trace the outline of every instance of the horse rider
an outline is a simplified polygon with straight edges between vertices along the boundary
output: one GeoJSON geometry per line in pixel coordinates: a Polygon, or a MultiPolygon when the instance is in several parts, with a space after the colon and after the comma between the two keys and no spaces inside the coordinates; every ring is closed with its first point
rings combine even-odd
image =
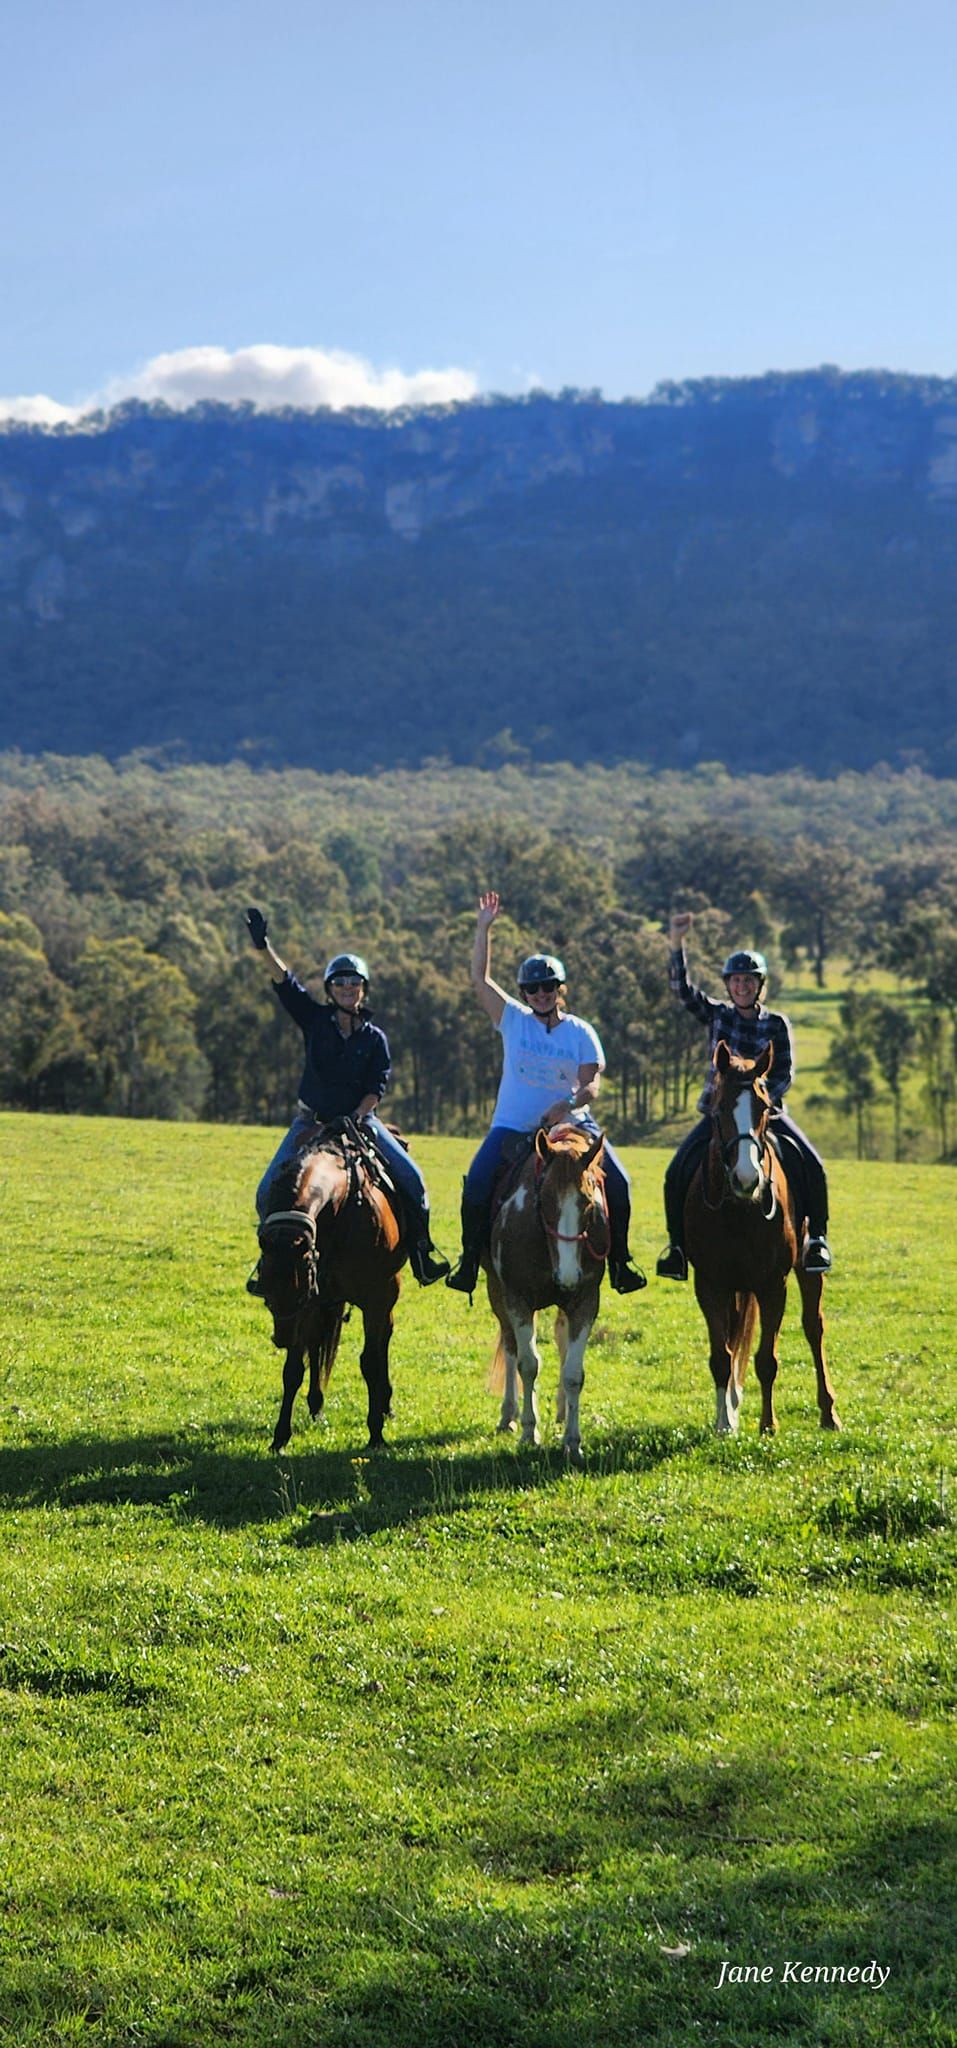
{"type": "MultiPolygon", "coordinates": [[[[391,1074],[389,1044],[383,1031],[362,1013],[370,977],[364,960],[354,953],[338,953],[329,961],[324,974],[325,1005],[317,1001],[285,966],[268,939],[266,918],[258,908],[249,908],[245,916],[252,943],[260,955],[278,1001],[300,1027],[304,1041],[305,1056],[297,1112],[257,1189],[256,1204],[260,1219],[264,1218],[269,1188],[277,1172],[294,1158],[306,1133],[316,1125],[346,1116],[362,1127],[393,1182],[400,1200],[411,1269],[420,1285],[429,1285],[449,1275],[449,1262],[436,1254],[431,1238],[428,1195],[419,1168],[375,1113],[391,1074]]],[[[246,1284],[250,1293],[261,1294],[257,1269],[246,1284]]]]}
{"type": "MultiPolygon", "coordinates": [[[[794,1064],[790,1020],[765,1008],[760,999],[768,969],[763,954],[744,948],[731,952],[721,971],[728,1001],[715,1001],[688,981],[684,942],[694,920],[688,911],[671,916],[669,974],[671,992],[709,1031],[709,1055],[723,1039],[733,1053],[752,1060],[770,1043],[774,1052],[768,1082],[772,1105],[769,1128],[777,1142],[784,1170],[808,1227],[802,1262],[806,1272],[822,1274],[831,1270],[832,1256],[827,1242],[828,1194],[824,1164],[806,1136],[784,1111],[781,1101],[791,1084],[794,1064]]],[[[681,1143],[667,1170],[664,1186],[668,1246],[656,1263],[657,1275],[686,1282],[688,1269],[684,1240],[684,1205],[695,1171],[706,1155],[711,1135],[711,1075],[698,1104],[702,1119],[681,1143]]]]}
{"type": "MultiPolygon", "coordinates": [[[[550,954],[532,955],[522,961],[517,974],[521,1001],[516,1001],[490,977],[491,927],[500,911],[498,893],[489,891],[480,896],[470,972],[475,997],[503,1038],[503,1071],[490,1130],[469,1167],[462,1190],[462,1258],[446,1285],[471,1295],[477,1283],[481,1257],[487,1241],[492,1190],[509,1139],[571,1121],[594,1136],[600,1132],[592,1112],[605,1062],[601,1044],[593,1027],[564,1009],[565,969],[560,959],[550,954]]],[[[615,1290],[625,1294],[646,1286],[645,1276],[632,1264],[628,1248],[631,1188],[625,1171],[606,1138],[603,1156],[609,1212],[609,1277],[615,1290]]]]}

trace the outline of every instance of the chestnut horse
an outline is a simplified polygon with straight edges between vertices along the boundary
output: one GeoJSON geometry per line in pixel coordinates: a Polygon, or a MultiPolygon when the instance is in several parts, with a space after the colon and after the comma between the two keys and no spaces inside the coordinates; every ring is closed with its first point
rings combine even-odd
{"type": "Polygon", "coordinates": [[[373,1175],[365,1143],[346,1119],[339,1124],[315,1127],[292,1165],[280,1171],[269,1192],[266,1214],[259,1230],[263,1297],[273,1317],[273,1345],[285,1351],[282,1401],[271,1450],[282,1452],[291,1437],[293,1405],[309,1359],[308,1407],[314,1420],[324,1407],[324,1392],[335,1359],[347,1303],[360,1308],[365,1336],[359,1364],[368,1389],[368,1449],[380,1448],[383,1442],[383,1425],[391,1411],[389,1351],[399,1287],[398,1271],[406,1255],[390,1200],[373,1175]]]}
{"type": "Polygon", "coordinates": [[[534,1148],[493,1221],[487,1275],[489,1300],[501,1327],[493,1367],[493,1385],[505,1388],[498,1430],[513,1431],[519,1414],[517,1382],[521,1375],[523,1394],[521,1429],[524,1443],[540,1443],[536,1383],[541,1361],[536,1341],[536,1312],[553,1304],[557,1309],[555,1332],[561,1362],[556,1417],[564,1427],[564,1451],[570,1463],[582,1464],[578,1398],[584,1381],[584,1351],[598,1309],[601,1280],[609,1247],[608,1215],[600,1163],[604,1134],[592,1135],[571,1124],[536,1132],[534,1148]]]}
{"type": "Polygon", "coordinates": [[[821,1427],[840,1429],[824,1354],[823,1276],[805,1272],[799,1260],[799,1242],[793,1202],[780,1160],[768,1138],[770,1099],[765,1081],[774,1055],[770,1044],[754,1062],[733,1054],[723,1040],[715,1048],[713,1067],[712,1133],[708,1154],[691,1182],[685,1206],[686,1241],[697,1298],[708,1325],[711,1369],[716,1391],[716,1433],[725,1434],[737,1431],[744,1374],[758,1318],[761,1332],[754,1363],[762,1393],[760,1433],[775,1432],[773,1389],[778,1369],[777,1340],[784,1314],[788,1276],[795,1271],[801,1293],[803,1329],[815,1364],[821,1427]]]}

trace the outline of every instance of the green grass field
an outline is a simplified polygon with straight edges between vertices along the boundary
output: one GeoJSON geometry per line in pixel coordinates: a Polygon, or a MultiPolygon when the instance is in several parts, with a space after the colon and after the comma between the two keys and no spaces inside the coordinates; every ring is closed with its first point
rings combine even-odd
{"type": "MultiPolygon", "coordinates": [[[[495,1437],[487,1307],[405,1283],[393,1352],[396,1411],[387,1455],[367,1459],[355,1324],[347,1329],[320,1427],[299,1404],[290,1456],[269,1457],[282,1363],[243,1281],[254,1254],[251,1194],[272,1139],[265,1131],[0,1116],[4,1281],[0,1303],[1,2040],[25,2048],[84,2041],[94,2048],[448,2048],[615,2048],[615,2044],[952,2044],[955,1927],[953,1509],[957,1247],[952,1171],[843,1161],[833,1169],[835,1274],[827,1289],[831,1364],[844,1434],[821,1433],[795,1303],[785,1324],[777,1439],[758,1440],[756,1387],[748,1386],[740,1441],[716,1442],[701,1322],[691,1290],[653,1282],[643,1297],[604,1297],[581,1400],[586,1472],[565,1474],[552,1425],[540,1452],[495,1437]]],[[[431,1181],[439,1240],[450,1250],[466,1143],[430,1139],[415,1147],[431,1181]]],[[[637,1254],[649,1269],[659,1245],[660,1154],[634,1151],[637,1254]]],[[[552,1408],[556,1350],[547,1344],[542,1411],[552,1408]]]]}

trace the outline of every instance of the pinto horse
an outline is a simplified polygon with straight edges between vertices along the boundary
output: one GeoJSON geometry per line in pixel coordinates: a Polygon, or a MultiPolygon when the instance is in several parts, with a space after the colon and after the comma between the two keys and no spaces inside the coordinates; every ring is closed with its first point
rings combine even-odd
{"type": "Polygon", "coordinates": [[[723,1040],[715,1048],[713,1068],[712,1133],[708,1152],[691,1183],[685,1205],[686,1245],[693,1268],[696,1295],[709,1329],[711,1371],[716,1389],[716,1434],[737,1432],[744,1376],[757,1322],[761,1326],[754,1364],[762,1392],[761,1434],[776,1431],[773,1391],[778,1368],[777,1340],[784,1314],[788,1276],[795,1271],[801,1293],[803,1330],[815,1364],[821,1427],[840,1429],[824,1356],[823,1276],[805,1272],[799,1260],[799,1239],[793,1203],[780,1159],[767,1138],[771,1103],[765,1081],[774,1055],[770,1044],[754,1062],[734,1055],[723,1040]]]}
{"type": "Polygon", "coordinates": [[[398,1273],[406,1255],[390,1200],[374,1176],[363,1140],[346,1119],[340,1124],[314,1127],[295,1161],[277,1175],[268,1197],[267,1211],[260,1228],[262,1293],[273,1317],[273,1345],[285,1351],[282,1402],[272,1442],[272,1452],[281,1453],[291,1437],[293,1405],[309,1360],[308,1406],[314,1420],[321,1413],[348,1303],[360,1308],[365,1336],[359,1364],[368,1389],[369,1449],[382,1447],[384,1422],[391,1413],[389,1350],[399,1286],[398,1273]]]}
{"type": "Polygon", "coordinates": [[[593,1137],[572,1124],[536,1132],[534,1147],[493,1221],[487,1275],[490,1304],[499,1322],[499,1338],[493,1366],[493,1385],[505,1388],[498,1430],[513,1431],[519,1415],[517,1383],[520,1374],[523,1392],[521,1427],[524,1443],[540,1443],[536,1383],[541,1361],[536,1341],[536,1312],[553,1304],[557,1309],[555,1332],[561,1362],[556,1417],[564,1427],[564,1450],[569,1463],[582,1464],[578,1398],[584,1381],[584,1351],[598,1308],[601,1280],[609,1248],[609,1224],[600,1163],[605,1134],[593,1137]]]}

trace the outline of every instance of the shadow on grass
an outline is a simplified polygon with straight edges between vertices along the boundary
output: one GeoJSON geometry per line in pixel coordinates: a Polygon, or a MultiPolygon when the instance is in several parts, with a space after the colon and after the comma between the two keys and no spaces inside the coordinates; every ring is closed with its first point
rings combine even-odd
{"type": "MultiPolygon", "coordinates": [[[[292,1459],[248,1452],[248,1430],[227,1425],[212,1429],[121,1438],[73,1438],[63,1443],[0,1448],[0,1504],[10,1509],[55,1504],[68,1508],[102,1505],[164,1508],[184,1518],[227,1528],[316,1511],[295,1527],[290,1540],[300,1545],[361,1536],[440,1514],[445,1518],[487,1495],[562,1486],[569,1476],[560,1447],[534,1449],[512,1446],[467,1452],[454,1450],[463,1437],[452,1435],[419,1439],[411,1450],[399,1444],[375,1454],[350,1450],[308,1449],[292,1459]]],[[[648,1471],[673,1458],[684,1456],[707,1438],[705,1433],[673,1427],[607,1434],[595,1448],[588,1469],[595,1473],[648,1471]]]]}
{"type": "MultiPolygon", "coordinates": [[[[633,1812],[601,1816],[601,1841],[535,1837],[503,1788],[500,1855],[471,1843],[476,1872],[474,1904],[437,1903],[431,1858],[408,1848],[338,1888],[334,1923],[317,1925],[310,1898],[293,1892],[246,1906],[242,1963],[193,1983],[186,2009],[168,2008],[163,2025],[136,2036],[153,2048],[194,2047],[227,2032],[250,2048],[445,2048],[448,2041],[493,2048],[684,2048],[708,2040],[761,2048],[772,2042],[851,2048],[953,2048],[949,1973],[957,1929],[952,1881],[957,1835],[952,1819],[891,1826],[871,1816],[840,1844],[803,1843],[792,1775],[767,1764],[759,1781],[749,1766],[715,1809],[686,1784],[674,1819],[637,1777],[633,1812]],[[753,1833],[734,1833],[728,1823],[736,1800],[746,1820],[758,1795],[783,1827],[756,1864],[753,1833]],[[722,1982],[722,1964],[768,1971],[767,1981],[722,1982]]],[[[33,1984],[33,2010],[56,2001],[56,1986],[33,1984]]]]}

